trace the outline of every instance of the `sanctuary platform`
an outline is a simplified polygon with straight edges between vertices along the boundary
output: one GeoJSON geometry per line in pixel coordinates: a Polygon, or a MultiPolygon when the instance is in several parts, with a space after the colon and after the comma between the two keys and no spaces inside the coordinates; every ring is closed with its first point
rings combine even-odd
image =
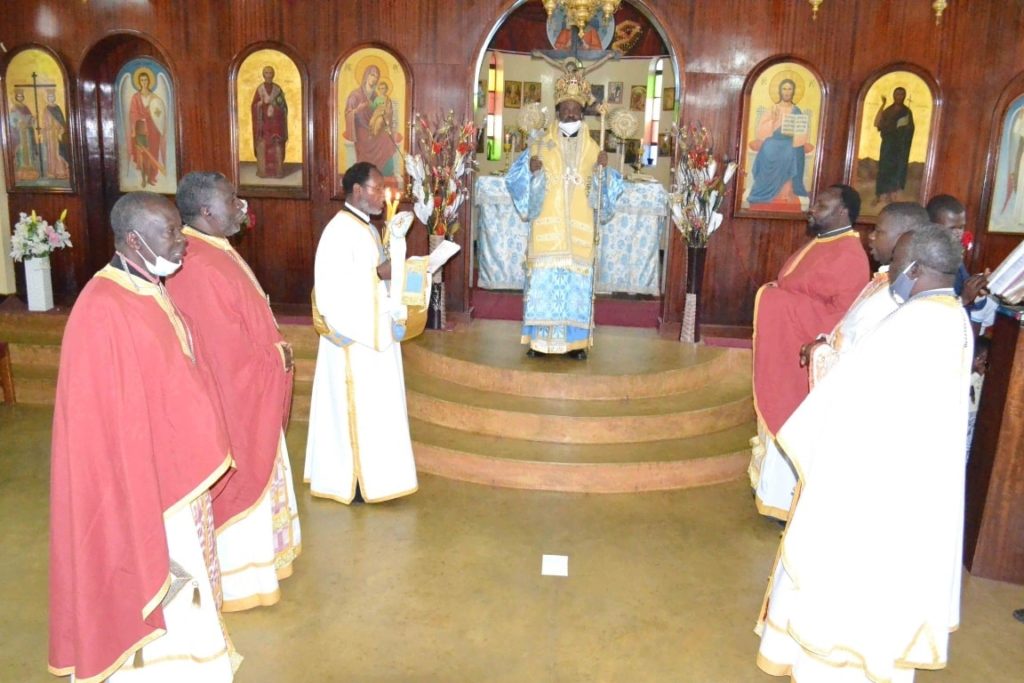
{"type": "MultiPolygon", "coordinates": [[[[418,470],[448,478],[495,486],[558,491],[609,493],[678,489],[722,482],[743,476],[749,457],[748,440],[756,431],[751,395],[749,350],[683,344],[659,338],[653,329],[599,326],[587,362],[560,356],[528,358],[519,342],[519,323],[476,319],[444,333],[431,331],[403,345],[408,411],[418,470]]],[[[0,340],[9,342],[18,402],[31,404],[53,404],[65,312],[44,313],[0,312],[0,340]]],[[[318,339],[311,325],[285,324],[281,329],[296,351],[296,376],[291,429],[302,428],[307,420],[318,339]]]]}

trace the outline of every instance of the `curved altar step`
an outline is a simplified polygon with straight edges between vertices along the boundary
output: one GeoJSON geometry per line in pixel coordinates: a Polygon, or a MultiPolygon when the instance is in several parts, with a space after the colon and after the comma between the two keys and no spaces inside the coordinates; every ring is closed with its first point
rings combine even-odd
{"type": "Polygon", "coordinates": [[[478,320],[451,333],[429,332],[403,345],[408,413],[417,466],[421,471],[478,484],[557,491],[607,493],[664,490],[717,483],[742,476],[749,460],[749,438],[756,433],[751,395],[749,351],[708,348],[659,339],[653,331],[598,327],[589,360],[581,362],[563,356],[526,358],[516,323],[478,320]]]}
{"type": "Polygon", "coordinates": [[[711,386],[700,386],[688,392],[637,399],[572,400],[539,398],[486,391],[427,376],[417,370],[406,369],[407,407],[410,416],[433,424],[475,433],[518,439],[584,444],[605,444],[655,441],[690,437],[722,430],[748,420],[752,412],[749,377],[728,377],[711,386]]]}
{"type": "Polygon", "coordinates": [[[711,347],[673,343],[653,337],[651,331],[599,327],[597,344],[586,364],[564,356],[524,358],[525,348],[518,344],[519,324],[495,321],[475,321],[468,329],[446,334],[427,334],[403,345],[404,366],[468,387],[494,392],[542,398],[587,400],[655,397],[684,392],[724,377],[737,369],[749,368],[749,360],[711,347]],[[608,331],[609,342],[615,341],[615,353],[607,353],[601,348],[602,330],[608,331]]]}
{"type": "Polygon", "coordinates": [[[410,424],[418,470],[448,478],[492,486],[569,492],[620,493],[677,489],[724,482],[737,478],[745,472],[749,461],[748,439],[757,427],[752,421],[718,432],[687,438],[644,443],[590,444],[566,444],[508,439],[459,431],[412,419],[410,424]]]}

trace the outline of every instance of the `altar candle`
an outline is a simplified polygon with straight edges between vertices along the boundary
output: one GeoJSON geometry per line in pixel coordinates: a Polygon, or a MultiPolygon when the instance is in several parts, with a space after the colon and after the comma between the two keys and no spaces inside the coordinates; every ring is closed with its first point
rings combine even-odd
{"type": "Polygon", "coordinates": [[[410,125],[410,154],[414,156],[417,152],[416,145],[416,126],[417,116],[415,111],[413,111],[412,118],[410,125]]]}
{"type": "Polygon", "coordinates": [[[389,221],[394,217],[397,202],[392,202],[392,194],[390,188],[385,188],[386,220],[389,221]]]}

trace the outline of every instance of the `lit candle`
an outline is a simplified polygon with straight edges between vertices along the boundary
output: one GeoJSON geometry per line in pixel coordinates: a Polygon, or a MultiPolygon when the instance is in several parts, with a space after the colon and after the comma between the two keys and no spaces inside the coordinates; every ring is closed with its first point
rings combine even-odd
{"type": "Polygon", "coordinates": [[[394,215],[395,207],[392,201],[392,194],[390,188],[385,188],[385,196],[386,212],[385,216],[387,221],[390,221],[394,215]]]}

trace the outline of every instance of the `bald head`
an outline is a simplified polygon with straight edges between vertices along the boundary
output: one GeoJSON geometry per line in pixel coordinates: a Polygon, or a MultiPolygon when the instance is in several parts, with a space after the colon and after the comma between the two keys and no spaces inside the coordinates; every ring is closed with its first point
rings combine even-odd
{"type": "Polygon", "coordinates": [[[126,236],[134,230],[143,231],[145,225],[152,221],[159,207],[173,207],[168,199],[156,193],[144,191],[129,192],[118,199],[111,211],[111,225],[115,239],[115,246],[119,249],[126,244],[126,236]]]}
{"type": "Polygon", "coordinates": [[[139,191],[126,194],[117,200],[111,212],[111,225],[115,239],[115,249],[138,266],[142,267],[142,260],[155,261],[158,256],[174,262],[180,261],[184,253],[184,243],[180,216],[174,205],[164,196],[151,192],[139,191]]]}

